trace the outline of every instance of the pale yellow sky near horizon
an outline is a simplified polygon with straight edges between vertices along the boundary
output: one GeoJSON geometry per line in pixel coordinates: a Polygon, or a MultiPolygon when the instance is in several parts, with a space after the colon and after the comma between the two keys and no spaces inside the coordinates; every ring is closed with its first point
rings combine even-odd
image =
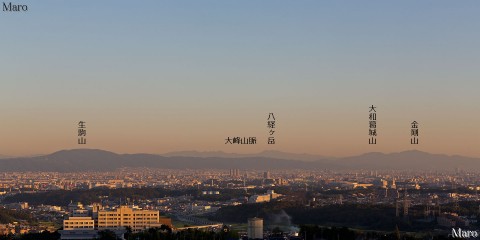
{"type": "Polygon", "coordinates": [[[275,145],[267,145],[268,131],[267,124],[268,112],[253,111],[249,114],[246,108],[242,111],[224,110],[224,114],[215,114],[211,109],[179,111],[175,114],[153,112],[143,109],[131,109],[125,112],[110,110],[99,112],[87,110],[85,114],[74,114],[75,110],[64,110],[65,114],[57,113],[58,118],[52,118],[41,111],[33,110],[4,116],[0,142],[0,154],[18,156],[51,153],[63,149],[86,148],[96,148],[121,153],[153,153],[157,154],[178,151],[220,151],[238,153],[255,153],[267,150],[275,150],[287,152],[341,157],[371,152],[396,152],[415,149],[432,153],[478,157],[480,153],[476,145],[480,133],[471,119],[456,117],[455,109],[448,114],[427,113],[417,110],[416,118],[412,118],[400,112],[382,105],[377,105],[377,120],[378,130],[377,145],[368,145],[368,106],[350,111],[331,108],[323,112],[311,112],[306,108],[295,109],[295,114],[287,114],[280,112],[274,112],[276,119],[275,145]],[[225,144],[226,137],[257,137],[257,145],[235,145],[225,144]],[[87,132],[87,145],[77,145],[77,120],[86,120],[87,132]],[[410,145],[410,126],[411,118],[419,122],[420,145],[410,145]],[[428,122],[423,120],[438,116],[438,121],[428,122]],[[453,123],[458,124],[462,128],[452,128],[453,123]],[[132,117],[129,113],[136,112],[137,117],[132,117]],[[79,115],[90,116],[84,119],[79,115]],[[77,115],[76,119],[71,115],[77,115]]]}

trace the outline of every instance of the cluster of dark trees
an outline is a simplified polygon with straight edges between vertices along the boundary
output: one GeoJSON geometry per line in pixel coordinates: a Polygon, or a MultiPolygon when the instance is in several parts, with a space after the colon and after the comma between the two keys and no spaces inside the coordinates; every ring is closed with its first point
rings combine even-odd
{"type": "Polygon", "coordinates": [[[421,236],[409,233],[401,233],[396,225],[393,231],[386,232],[374,231],[370,231],[354,230],[344,227],[322,227],[315,225],[300,225],[300,232],[303,238],[301,239],[310,240],[320,239],[329,240],[355,240],[359,239],[376,240],[440,240],[453,239],[446,234],[440,235],[433,235],[425,234],[421,235],[421,236]]]}
{"type": "MultiPolygon", "coordinates": [[[[241,223],[245,222],[247,218],[258,217],[263,218],[266,225],[268,225],[275,221],[275,215],[284,212],[289,215],[292,223],[297,225],[308,224],[312,224],[324,226],[345,226],[362,229],[366,229],[382,231],[391,231],[393,227],[397,226],[404,231],[420,232],[431,231],[436,227],[436,221],[418,221],[427,218],[424,214],[424,206],[412,206],[408,217],[395,217],[395,205],[363,204],[328,205],[313,208],[297,202],[287,201],[274,202],[223,207],[214,214],[210,216],[211,220],[223,222],[241,223]]],[[[480,214],[478,202],[460,202],[455,210],[453,204],[442,205],[442,211],[446,211],[457,212],[464,215],[480,214]]]]}
{"type": "MultiPolygon", "coordinates": [[[[232,231],[227,227],[225,225],[221,231],[209,231],[194,229],[190,229],[179,231],[174,233],[168,226],[162,225],[161,228],[153,228],[137,233],[127,233],[125,237],[129,240],[181,240],[185,239],[192,240],[235,240],[239,239],[238,232],[232,231]]],[[[105,238],[105,240],[116,240],[111,238],[105,238]]]]}
{"type": "Polygon", "coordinates": [[[198,190],[194,189],[180,190],[174,190],[159,188],[123,188],[119,189],[95,188],[96,189],[80,190],[74,190],[70,191],[66,190],[59,190],[34,193],[22,193],[7,197],[1,202],[6,203],[27,202],[32,205],[39,205],[41,204],[65,206],[73,200],[87,204],[101,201],[101,197],[106,196],[111,200],[120,199],[124,199],[127,197],[131,199],[146,199],[159,198],[167,196],[178,196],[196,194],[198,190]]]}
{"type": "MultiPolygon", "coordinates": [[[[124,237],[128,240],[181,240],[185,239],[192,240],[235,240],[239,239],[238,233],[230,230],[226,225],[219,231],[208,231],[188,229],[183,231],[173,232],[171,228],[163,224],[160,228],[153,228],[137,233],[133,233],[128,227],[124,237]]],[[[56,240],[60,239],[60,234],[57,232],[52,232],[45,231],[41,233],[32,233],[16,236],[12,234],[8,235],[0,235],[0,240],[56,240]]],[[[118,240],[114,232],[109,230],[104,230],[99,232],[99,236],[98,240],[118,240]]]]}
{"type": "Polygon", "coordinates": [[[209,218],[216,221],[241,223],[244,222],[249,218],[256,217],[262,217],[267,225],[271,223],[270,221],[278,213],[284,211],[290,216],[293,223],[298,225],[303,224],[336,225],[344,226],[361,227],[371,229],[389,230],[394,226],[399,223],[395,216],[395,209],[391,206],[359,204],[330,205],[316,208],[306,207],[301,203],[290,201],[273,202],[256,204],[247,204],[235,206],[223,207],[209,218]]]}
{"type": "MultiPolygon", "coordinates": [[[[375,240],[441,240],[452,239],[447,235],[425,235],[419,236],[409,233],[401,233],[397,226],[391,231],[367,231],[350,229],[346,227],[323,227],[316,225],[300,225],[300,235],[299,239],[312,240],[318,239],[331,240],[336,240],[340,239],[345,240],[368,239],[375,240]]],[[[206,231],[194,229],[190,229],[182,231],[174,232],[167,226],[163,225],[159,228],[154,228],[133,234],[128,228],[125,237],[128,240],[181,240],[185,239],[192,240],[236,240],[240,237],[237,232],[229,230],[225,225],[221,231],[206,231]]],[[[45,231],[41,233],[31,233],[18,236],[12,235],[6,235],[0,236],[0,240],[59,240],[61,235],[57,232],[52,232],[45,231]]],[[[117,240],[115,233],[109,230],[99,231],[99,236],[98,240],[117,240]]]]}
{"type": "Polygon", "coordinates": [[[12,234],[8,235],[0,235],[0,240],[56,240],[60,239],[60,235],[58,232],[54,232],[52,233],[48,231],[45,231],[41,233],[30,233],[17,236],[12,234]]]}
{"type": "Polygon", "coordinates": [[[116,200],[129,198],[133,200],[136,199],[146,199],[161,198],[167,196],[173,197],[177,196],[190,195],[199,200],[211,200],[224,201],[244,196],[244,191],[235,189],[223,189],[221,195],[201,195],[202,190],[196,188],[184,189],[145,188],[121,188],[117,189],[99,188],[93,188],[95,189],[81,190],[60,190],[32,193],[22,193],[7,197],[1,202],[6,203],[27,202],[32,205],[38,205],[42,204],[49,205],[56,205],[65,206],[73,200],[77,202],[81,202],[85,204],[89,204],[95,202],[101,202],[101,198],[105,196],[110,200],[116,200]]]}
{"type": "MultiPolygon", "coordinates": [[[[238,189],[200,189],[196,188],[180,189],[168,189],[157,187],[150,187],[148,188],[120,188],[116,189],[102,188],[87,189],[65,190],[59,190],[31,193],[20,193],[12,196],[8,196],[1,202],[6,203],[28,202],[31,205],[57,205],[64,206],[68,204],[72,201],[88,204],[95,202],[100,202],[105,195],[110,200],[116,200],[129,198],[133,200],[138,199],[146,199],[161,198],[167,196],[173,197],[178,196],[189,195],[198,200],[225,201],[235,198],[240,198],[265,192],[265,190],[258,190],[258,192],[250,189],[247,195],[244,190],[238,189]],[[221,191],[221,195],[203,195],[201,191],[216,190],[221,191]]],[[[292,190],[288,187],[275,187],[274,190],[279,193],[294,197],[299,201],[300,197],[303,202],[305,196],[305,191],[292,190]]]]}
{"type": "Polygon", "coordinates": [[[0,224],[4,224],[11,223],[17,221],[26,221],[30,223],[34,222],[34,220],[32,216],[29,212],[25,211],[9,210],[11,209],[0,208],[0,224]]]}

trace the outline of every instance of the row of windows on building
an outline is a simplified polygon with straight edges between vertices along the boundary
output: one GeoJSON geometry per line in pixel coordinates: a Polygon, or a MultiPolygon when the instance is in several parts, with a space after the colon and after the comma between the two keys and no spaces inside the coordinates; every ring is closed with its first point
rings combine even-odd
{"type": "MultiPolygon", "coordinates": [[[[133,216],[131,215],[136,216],[158,216],[158,214],[123,214],[123,216],[133,216]]],[[[98,215],[103,217],[106,216],[122,216],[119,214],[100,214],[98,215]]]]}

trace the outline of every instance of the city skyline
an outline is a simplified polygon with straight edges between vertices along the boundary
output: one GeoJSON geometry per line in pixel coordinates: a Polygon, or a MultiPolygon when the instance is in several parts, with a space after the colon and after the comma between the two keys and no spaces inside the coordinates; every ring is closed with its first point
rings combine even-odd
{"type": "Polygon", "coordinates": [[[148,2],[146,7],[126,1],[105,1],[90,5],[78,2],[26,1],[29,7],[28,13],[0,13],[1,39],[4,46],[0,60],[0,115],[0,154],[15,156],[50,153],[62,149],[78,148],[76,133],[78,121],[87,121],[87,148],[105,149],[121,153],[162,153],[191,150],[254,153],[269,150],[340,157],[372,152],[390,153],[414,149],[434,153],[480,157],[480,128],[476,126],[480,119],[479,71],[480,53],[477,44],[480,40],[478,2],[418,1],[357,3],[323,2],[292,3],[287,1],[265,2],[148,2]],[[378,137],[376,145],[368,145],[368,109],[373,103],[378,109],[378,137]],[[266,124],[269,112],[277,117],[276,145],[267,145],[268,131],[266,124]],[[257,137],[256,145],[225,145],[225,138],[236,137],[257,137]],[[410,124],[413,120],[420,123],[420,145],[410,145],[410,124]]]}

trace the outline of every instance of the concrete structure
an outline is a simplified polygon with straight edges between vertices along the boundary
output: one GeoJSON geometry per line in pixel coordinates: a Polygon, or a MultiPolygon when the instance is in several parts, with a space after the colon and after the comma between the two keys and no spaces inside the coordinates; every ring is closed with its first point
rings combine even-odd
{"type": "Polygon", "coordinates": [[[95,227],[94,220],[90,217],[68,217],[70,218],[64,220],[63,223],[63,230],[74,230],[79,229],[86,230],[88,229],[93,230],[95,227]]]}
{"type": "Polygon", "coordinates": [[[150,228],[156,227],[160,227],[162,224],[171,226],[171,221],[167,218],[160,218],[159,211],[151,210],[146,210],[131,208],[127,206],[122,206],[118,208],[113,210],[98,210],[98,230],[106,229],[119,228],[129,227],[135,232],[150,228]]]}
{"type": "Polygon", "coordinates": [[[84,207],[82,203],[78,202],[74,203],[72,201],[68,206],[68,212],[72,213],[76,210],[80,209],[84,209],[84,207]]]}
{"type": "Polygon", "coordinates": [[[62,240],[98,239],[100,231],[107,230],[113,231],[116,234],[118,239],[124,239],[123,235],[126,231],[126,227],[130,227],[135,232],[150,228],[159,227],[162,225],[172,226],[171,219],[167,218],[161,217],[159,211],[149,210],[144,210],[134,207],[122,206],[112,210],[105,210],[98,204],[92,205],[88,210],[77,204],[71,204],[72,210],[71,215],[63,221],[63,230],[59,231],[62,240]],[[88,214],[90,216],[80,216],[78,215],[88,214]]]}
{"type": "Polygon", "coordinates": [[[228,174],[232,177],[238,177],[240,176],[239,169],[230,169],[230,174],[228,174]]]}
{"type": "Polygon", "coordinates": [[[247,235],[249,240],[252,239],[263,239],[263,219],[261,218],[251,218],[249,219],[248,220],[248,226],[247,235]]]}
{"type": "MultiPolygon", "coordinates": [[[[90,217],[71,217],[63,221],[63,230],[58,231],[61,235],[61,240],[74,240],[99,239],[99,230],[95,229],[95,220],[90,217]]],[[[116,234],[118,239],[124,239],[124,233],[127,231],[124,229],[109,229],[116,234]]]]}
{"type": "Polygon", "coordinates": [[[266,194],[260,195],[252,195],[248,200],[249,203],[255,203],[268,202],[281,196],[281,194],[278,194],[273,191],[275,190],[268,190],[266,194]]]}

